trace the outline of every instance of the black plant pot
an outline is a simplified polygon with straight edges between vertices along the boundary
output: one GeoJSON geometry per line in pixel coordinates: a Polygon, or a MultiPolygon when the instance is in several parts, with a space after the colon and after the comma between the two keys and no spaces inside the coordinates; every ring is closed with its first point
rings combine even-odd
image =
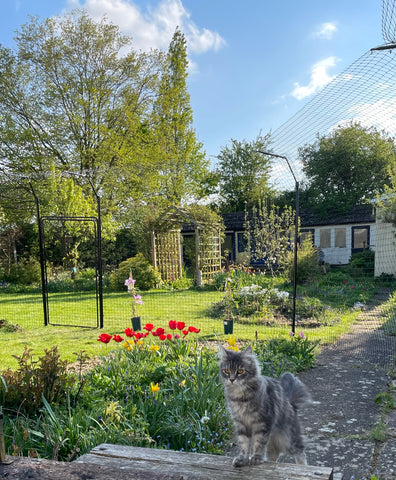
{"type": "Polygon", "coordinates": [[[132,327],[134,331],[138,331],[141,330],[141,317],[139,316],[134,316],[136,317],[131,317],[132,327]]]}
{"type": "Polygon", "coordinates": [[[228,319],[224,320],[224,334],[231,334],[233,333],[233,329],[234,321],[233,319],[228,319]]]}

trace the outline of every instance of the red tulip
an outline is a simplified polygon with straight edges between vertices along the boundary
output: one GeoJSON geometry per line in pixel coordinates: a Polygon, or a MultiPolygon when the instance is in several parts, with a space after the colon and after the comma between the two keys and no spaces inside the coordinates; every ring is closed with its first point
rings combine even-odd
{"type": "Polygon", "coordinates": [[[171,330],[175,330],[177,327],[177,322],[174,320],[170,320],[169,323],[169,327],[171,330]]]}
{"type": "Polygon", "coordinates": [[[195,328],[197,327],[189,326],[188,329],[189,332],[194,333],[199,333],[200,331],[200,329],[195,328]]]}
{"type": "Polygon", "coordinates": [[[160,336],[159,334],[159,339],[162,341],[166,340],[166,338],[167,338],[165,334],[161,334],[160,336]]]}
{"type": "Polygon", "coordinates": [[[184,336],[187,336],[189,332],[188,330],[183,330],[182,332],[184,336]]]}
{"type": "Polygon", "coordinates": [[[172,335],[171,334],[167,334],[166,337],[169,341],[170,340],[172,339],[172,335]]]}
{"type": "Polygon", "coordinates": [[[154,331],[153,330],[152,335],[155,336],[159,336],[164,334],[165,332],[165,330],[163,328],[159,327],[154,331]]]}
{"type": "Polygon", "coordinates": [[[102,333],[97,340],[103,343],[109,343],[112,338],[112,335],[106,334],[107,333],[102,333]]]}
{"type": "Polygon", "coordinates": [[[119,335],[114,335],[113,337],[114,341],[118,342],[118,343],[123,341],[124,339],[119,335]]]}
{"type": "Polygon", "coordinates": [[[128,337],[132,337],[136,334],[135,333],[132,328],[126,328],[124,331],[125,335],[128,337]]]}
{"type": "Polygon", "coordinates": [[[154,325],[150,323],[148,323],[142,328],[148,331],[149,332],[153,330],[154,329],[154,325]]]}
{"type": "Polygon", "coordinates": [[[179,330],[183,330],[185,327],[185,322],[177,322],[177,329],[179,330]]]}

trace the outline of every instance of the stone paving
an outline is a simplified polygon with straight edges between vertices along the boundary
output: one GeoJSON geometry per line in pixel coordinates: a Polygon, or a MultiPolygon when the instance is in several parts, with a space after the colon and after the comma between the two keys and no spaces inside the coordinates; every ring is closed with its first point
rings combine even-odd
{"type": "Polygon", "coordinates": [[[386,300],[387,292],[382,291],[384,298],[376,296],[377,304],[367,308],[359,317],[359,321],[349,333],[330,346],[323,348],[317,360],[317,367],[300,375],[312,393],[314,403],[300,412],[307,440],[307,452],[308,462],[313,465],[333,467],[338,479],[349,480],[371,480],[373,475],[382,480],[396,480],[396,410],[383,414],[380,407],[374,400],[379,393],[391,391],[390,386],[396,384],[396,336],[386,335],[380,327],[380,310],[378,304],[386,300]],[[382,438],[380,442],[374,438],[382,438]]]}

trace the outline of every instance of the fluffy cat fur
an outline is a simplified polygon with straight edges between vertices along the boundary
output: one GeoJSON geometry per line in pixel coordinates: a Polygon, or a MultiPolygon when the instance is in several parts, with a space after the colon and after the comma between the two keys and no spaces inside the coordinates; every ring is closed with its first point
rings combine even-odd
{"type": "Polygon", "coordinates": [[[219,361],[220,376],[224,386],[226,400],[234,425],[240,451],[239,455],[234,458],[233,465],[238,467],[250,464],[254,465],[259,464],[267,460],[276,462],[282,452],[293,455],[297,463],[306,465],[306,459],[300,425],[297,413],[299,407],[311,401],[309,393],[305,385],[291,373],[284,373],[278,380],[261,375],[260,366],[250,346],[242,352],[227,350],[220,346],[219,351],[219,361]]]}

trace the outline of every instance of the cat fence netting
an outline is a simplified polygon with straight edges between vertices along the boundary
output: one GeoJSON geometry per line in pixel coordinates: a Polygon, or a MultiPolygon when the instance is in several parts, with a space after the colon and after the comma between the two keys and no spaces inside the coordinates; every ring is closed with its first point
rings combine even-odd
{"type": "MultiPolygon", "coordinates": [[[[375,46],[361,56],[306,103],[304,107],[272,133],[272,152],[287,158],[298,181],[310,185],[306,177],[301,159],[301,148],[315,144],[318,138],[332,135],[337,129],[358,124],[367,129],[375,129],[393,140],[396,136],[396,34],[396,1],[384,0],[382,14],[382,32],[385,45],[375,46]]],[[[338,285],[340,295],[349,292],[351,300],[354,288],[363,285],[366,275],[376,277],[374,297],[370,299],[364,295],[355,303],[360,311],[357,324],[352,328],[360,337],[355,352],[366,342],[368,334],[377,336],[377,352],[383,352],[385,343],[391,346],[390,351],[395,354],[396,315],[392,303],[396,273],[396,230],[394,224],[384,219],[378,198],[365,198],[365,205],[356,205],[347,212],[329,206],[326,216],[318,219],[303,212],[300,217],[302,231],[309,232],[330,268],[350,267],[353,254],[367,250],[374,252],[373,265],[361,265],[361,269],[355,269],[353,280],[338,285]]],[[[293,190],[295,186],[284,159],[273,159],[272,182],[279,189],[293,190]]],[[[328,285],[329,291],[337,285],[328,285]]]]}

